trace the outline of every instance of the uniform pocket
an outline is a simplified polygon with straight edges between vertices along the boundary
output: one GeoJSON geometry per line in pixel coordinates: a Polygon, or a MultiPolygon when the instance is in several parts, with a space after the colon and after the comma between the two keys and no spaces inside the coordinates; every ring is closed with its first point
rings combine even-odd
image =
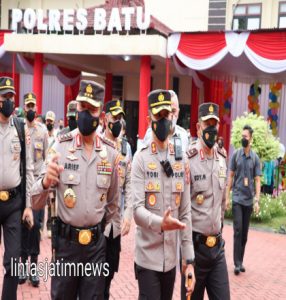
{"type": "Polygon", "coordinates": [[[61,175],[61,181],[66,185],[79,185],[80,183],[80,174],[70,171],[64,171],[61,175]]]}
{"type": "Polygon", "coordinates": [[[10,145],[11,149],[11,152],[14,153],[20,153],[21,151],[21,146],[19,140],[12,140],[11,147],[10,145]]]}
{"type": "Polygon", "coordinates": [[[97,176],[96,180],[98,188],[103,189],[108,189],[110,187],[111,181],[111,176],[109,175],[105,175],[97,174],[97,176]]]}
{"type": "Polygon", "coordinates": [[[177,210],[181,203],[182,195],[184,191],[185,187],[184,186],[184,180],[172,180],[172,192],[171,205],[171,209],[173,210],[177,210]]]}

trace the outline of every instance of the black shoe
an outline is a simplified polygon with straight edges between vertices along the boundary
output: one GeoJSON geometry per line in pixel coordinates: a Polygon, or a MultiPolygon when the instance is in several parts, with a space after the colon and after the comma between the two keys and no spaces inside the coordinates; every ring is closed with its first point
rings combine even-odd
{"type": "Polygon", "coordinates": [[[33,287],[38,287],[40,282],[39,277],[38,275],[32,276],[30,274],[30,281],[33,287]]]}
{"type": "Polygon", "coordinates": [[[242,264],[240,267],[240,272],[245,272],[246,270],[244,266],[242,264]]]}
{"type": "Polygon", "coordinates": [[[25,266],[21,265],[20,268],[18,283],[20,284],[24,284],[27,280],[28,279],[27,270],[25,266]]]}
{"type": "Polygon", "coordinates": [[[239,275],[240,273],[240,267],[237,267],[237,265],[234,269],[234,273],[235,275],[239,275]]]}

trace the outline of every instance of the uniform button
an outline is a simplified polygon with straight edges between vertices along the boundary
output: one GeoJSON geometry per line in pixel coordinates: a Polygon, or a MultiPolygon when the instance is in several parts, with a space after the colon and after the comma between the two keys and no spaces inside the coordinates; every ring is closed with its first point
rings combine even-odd
{"type": "Polygon", "coordinates": [[[70,174],[68,178],[70,182],[71,181],[74,179],[74,175],[70,174]]]}

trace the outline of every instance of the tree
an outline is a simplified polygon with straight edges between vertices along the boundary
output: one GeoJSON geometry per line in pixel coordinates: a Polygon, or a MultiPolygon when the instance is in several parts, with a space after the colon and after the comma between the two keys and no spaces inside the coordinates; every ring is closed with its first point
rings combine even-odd
{"type": "Polygon", "coordinates": [[[263,116],[258,116],[252,113],[247,113],[245,112],[243,116],[237,118],[233,121],[231,133],[231,143],[236,149],[241,147],[241,134],[244,126],[247,125],[251,126],[254,131],[253,134],[253,141],[251,146],[254,151],[258,154],[259,158],[263,161],[267,161],[276,160],[279,155],[279,151],[280,143],[278,138],[274,137],[269,127],[268,123],[263,116]]]}

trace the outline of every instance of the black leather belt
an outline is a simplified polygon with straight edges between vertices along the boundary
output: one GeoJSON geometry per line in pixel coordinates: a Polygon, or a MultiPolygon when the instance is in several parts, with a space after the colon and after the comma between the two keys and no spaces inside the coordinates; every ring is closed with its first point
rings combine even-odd
{"type": "Polygon", "coordinates": [[[202,234],[197,232],[193,232],[193,241],[199,243],[205,244],[206,246],[210,248],[214,247],[220,243],[222,239],[222,237],[221,233],[214,235],[206,236],[202,234]]]}
{"type": "Polygon", "coordinates": [[[16,197],[20,190],[20,184],[18,187],[6,190],[0,190],[0,201],[4,201],[2,202],[8,201],[8,200],[16,197]]]}
{"type": "Polygon", "coordinates": [[[101,223],[91,227],[75,227],[71,225],[67,224],[63,222],[58,218],[58,225],[59,235],[69,240],[75,241],[83,245],[87,245],[91,243],[93,241],[96,243],[99,239],[103,232],[104,228],[101,223]]]}

